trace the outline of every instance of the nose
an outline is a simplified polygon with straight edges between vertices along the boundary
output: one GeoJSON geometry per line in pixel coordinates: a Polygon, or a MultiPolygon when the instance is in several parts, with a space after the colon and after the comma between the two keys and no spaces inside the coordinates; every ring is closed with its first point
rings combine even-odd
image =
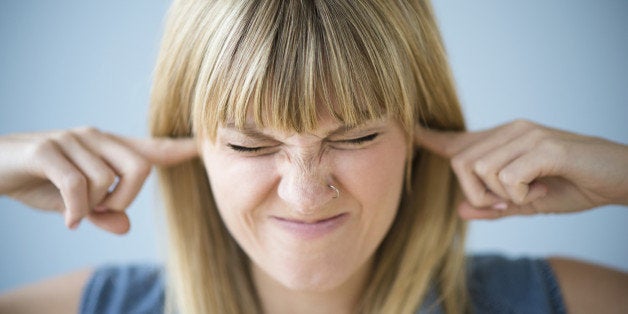
{"type": "Polygon", "coordinates": [[[285,165],[281,166],[282,172],[282,177],[278,187],[278,196],[290,205],[290,209],[298,212],[303,215],[310,215],[325,207],[331,200],[337,197],[337,191],[330,187],[332,175],[330,167],[319,160],[311,159],[306,161],[293,159],[285,161],[285,165]]]}

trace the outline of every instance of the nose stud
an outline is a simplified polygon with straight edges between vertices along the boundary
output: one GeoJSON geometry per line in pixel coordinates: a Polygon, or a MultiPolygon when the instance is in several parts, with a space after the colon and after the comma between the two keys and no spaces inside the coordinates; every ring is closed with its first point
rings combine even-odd
{"type": "Polygon", "coordinates": [[[333,185],[329,185],[327,186],[335,192],[335,196],[332,197],[334,198],[338,198],[340,193],[338,188],[333,185]]]}

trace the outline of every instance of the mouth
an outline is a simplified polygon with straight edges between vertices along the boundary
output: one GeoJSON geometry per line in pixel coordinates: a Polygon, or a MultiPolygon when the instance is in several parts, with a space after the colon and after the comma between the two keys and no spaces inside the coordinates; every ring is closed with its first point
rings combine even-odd
{"type": "Polygon", "coordinates": [[[311,240],[312,239],[319,238],[332,233],[343,225],[349,218],[349,213],[342,213],[337,215],[316,220],[308,221],[289,218],[285,218],[273,216],[271,218],[273,222],[285,231],[298,238],[311,240]]]}

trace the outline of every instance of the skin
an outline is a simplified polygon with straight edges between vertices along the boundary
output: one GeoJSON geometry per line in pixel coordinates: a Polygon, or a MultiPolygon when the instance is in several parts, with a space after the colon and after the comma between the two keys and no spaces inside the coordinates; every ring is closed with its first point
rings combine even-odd
{"type": "Polygon", "coordinates": [[[628,147],[608,140],[571,133],[543,126],[524,120],[518,120],[489,130],[474,132],[437,132],[417,126],[415,143],[442,156],[451,160],[451,165],[459,180],[466,198],[458,207],[460,215],[466,219],[492,219],[514,215],[528,215],[542,213],[561,213],[581,211],[608,204],[628,205],[628,147]]]}
{"type": "Polygon", "coordinates": [[[125,234],[130,228],[128,217],[124,212],[136,197],[151,170],[152,165],[172,165],[197,156],[197,149],[194,141],[190,139],[179,140],[167,139],[133,139],[102,132],[93,128],[77,128],[72,130],[9,135],[0,138],[0,147],[3,152],[0,157],[0,195],[6,195],[35,208],[60,212],[64,216],[66,226],[71,229],[76,229],[83,218],[87,218],[98,227],[116,234],[125,234]],[[115,189],[109,191],[115,182],[115,189]]]}
{"type": "MultiPolygon", "coordinates": [[[[234,235],[259,267],[254,270],[256,284],[261,290],[264,307],[270,311],[290,311],[276,303],[278,296],[294,310],[303,309],[316,300],[327,305],[326,312],[345,312],[359,293],[353,292],[363,285],[363,274],[368,270],[369,258],[353,252],[354,267],[340,262],[332,270],[345,269],[353,274],[343,277],[328,269],[315,270],[316,259],[303,256],[321,248],[326,239],[318,239],[300,248],[300,242],[264,224],[268,213],[293,217],[318,219],[339,210],[346,210],[354,217],[367,218],[368,198],[364,191],[378,192],[382,182],[356,184],[340,168],[362,166],[359,162],[342,161],[344,154],[361,154],[365,152],[322,150],[325,131],[312,135],[272,134],[282,147],[264,162],[269,169],[260,183],[243,191],[243,200],[217,200],[220,207],[228,227],[242,227],[241,234],[234,235]],[[273,239],[280,244],[272,248],[288,258],[282,265],[296,271],[293,275],[278,271],[270,263],[275,261],[272,256],[251,254],[269,245],[273,239]],[[326,183],[340,187],[341,197],[333,200],[334,192],[326,188],[326,183]],[[337,299],[330,298],[334,292],[342,296],[337,299]],[[253,237],[258,234],[265,236],[258,240],[253,237]],[[288,252],[288,248],[297,249],[296,253],[288,252]]],[[[526,121],[516,121],[489,130],[474,132],[439,132],[416,127],[415,146],[435,152],[451,160],[466,197],[457,210],[465,219],[493,219],[511,215],[581,211],[607,204],[628,204],[628,150],[626,146],[601,139],[560,131],[526,121]]],[[[11,153],[0,155],[0,177],[12,179],[0,181],[0,192],[37,208],[57,210],[64,215],[68,226],[85,217],[103,229],[116,233],[128,231],[128,220],[124,212],[141,186],[152,164],[170,165],[197,156],[194,140],[130,139],[90,129],[57,132],[0,136],[0,151],[11,153]],[[110,193],[109,188],[117,176],[124,184],[118,184],[110,193]],[[54,203],[52,208],[44,205],[54,203]]],[[[558,279],[569,312],[619,313],[627,311],[628,275],[600,266],[561,258],[549,258],[558,279]]],[[[39,312],[42,305],[55,301],[56,307],[47,312],[72,312],[76,310],[82,287],[89,276],[89,270],[81,273],[28,287],[0,296],[0,312],[39,312]]],[[[211,177],[240,174],[244,169],[259,170],[256,165],[245,162],[219,169],[218,162],[229,154],[210,156],[211,147],[204,147],[202,153],[211,177]]],[[[356,219],[356,223],[337,233],[361,230],[367,220],[356,219]]],[[[344,241],[331,242],[330,253],[347,247],[344,241]]],[[[213,187],[217,196],[231,192],[226,185],[213,187]]],[[[331,254],[322,254],[323,262],[336,261],[331,254]]],[[[381,235],[368,234],[370,241],[375,242],[381,235]]],[[[391,174],[392,191],[396,193],[395,180],[391,174]]],[[[371,149],[388,144],[373,142],[371,149]]],[[[383,222],[376,229],[388,229],[383,222]]],[[[374,161],[362,156],[365,164],[374,161]]]]}
{"type": "Polygon", "coordinates": [[[562,295],[567,308],[568,312],[573,314],[600,313],[611,313],[622,314],[628,311],[628,274],[619,271],[606,268],[594,264],[558,257],[549,258],[550,263],[558,280],[562,295]]]}
{"type": "Polygon", "coordinates": [[[79,302],[82,292],[82,288],[91,275],[93,271],[92,269],[84,269],[72,273],[52,278],[33,284],[18,288],[5,294],[0,295],[0,313],[24,314],[41,313],[78,313],[79,309],[79,302]]]}
{"type": "Polygon", "coordinates": [[[254,126],[241,130],[234,128],[218,128],[216,142],[203,141],[202,155],[220,214],[230,232],[253,261],[253,274],[266,311],[274,313],[295,312],[282,301],[279,305],[272,300],[289,300],[288,304],[298,304],[298,312],[307,313],[313,309],[322,310],[320,300],[327,300],[325,305],[338,305],[332,312],[350,312],[368,274],[373,253],[387,232],[395,216],[402,191],[405,162],[408,147],[406,137],[399,124],[391,120],[374,121],[350,130],[329,119],[324,119],[315,134],[282,133],[271,130],[256,130],[254,126]],[[304,238],[285,230],[277,219],[287,219],[305,222],[319,221],[341,214],[347,217],[343,225],[329,234],[314,238],[304,238]],[[255,152],[234,150],[233,146],[263,148],[255,152]],[[336,186],[341,193],[337,199],[329,184],[336,186]]]}

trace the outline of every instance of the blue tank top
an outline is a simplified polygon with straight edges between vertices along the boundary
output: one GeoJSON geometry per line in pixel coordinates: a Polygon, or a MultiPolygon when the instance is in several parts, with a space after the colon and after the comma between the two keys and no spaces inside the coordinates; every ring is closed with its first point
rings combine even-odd
{"type": "MultiPolygon", "coordinates": [[[[558,283],[547,260],[526,258],[512,259],[492,255],[469,257],[468,285],[474,313],[566,313],[558,283]]],[[[162,267],[154,265],[110,265],[97,268],[84,288],[80,306],[80,313],[164,313],[164,276],[162,267]]],[[[423,305],[416,313],[442,313],[442,309],[437,304],[438,296],[430,290],[423,305]]]]}

